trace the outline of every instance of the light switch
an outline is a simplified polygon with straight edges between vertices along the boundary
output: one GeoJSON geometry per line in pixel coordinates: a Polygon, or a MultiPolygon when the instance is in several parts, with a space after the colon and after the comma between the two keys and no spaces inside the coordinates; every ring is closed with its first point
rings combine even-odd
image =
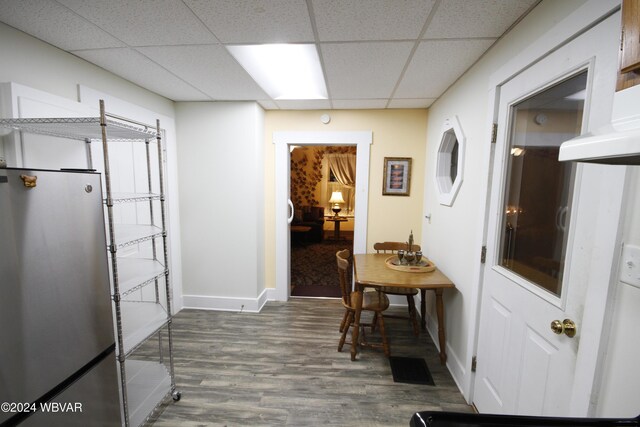
{"type": "Polygon", "coordinates": [[[640,246],[630,245],[624,244],[622,252],[622,256],[620,270],[620,280],[623,282],[631,285],[640,288],[640,246]]]}

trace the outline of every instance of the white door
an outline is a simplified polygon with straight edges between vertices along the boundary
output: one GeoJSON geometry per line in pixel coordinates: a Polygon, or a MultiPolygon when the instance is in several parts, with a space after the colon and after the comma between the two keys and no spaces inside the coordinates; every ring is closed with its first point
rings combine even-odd
{"type": "MultiPolygon", "coordinates": [[[[88,168],[87,144],[81,141],[45,136],[26,132],[22,133],[14,132],[0,139],[0,146],[4,144],[4,150],[8,167],[22,167],[35,169],[88,168]]],[[[2,107],[2,117],[11,118],[82,117],[96,115],[91,109],[79,103],[42,91],[11,82],[0,84],[0,103],[2,107]]]]}
{"type": "Polygon", "coordinates": [[[485,413],[544,415],[569,415],[583,322],[592,314],[583,311],[590,276],[612,271],[612,262],[594,263],[595,247],[617,237],[615,232],[604,236],[593,231],[596,224],[617,229],[618,217],[600,214],[602,204],[621,204],[622,179],[620,174],[608,173],[605,166],[557,162],[559,144],[609,120],[616,74],[619,15],[615,14],[523,71],[500,88],[498,128],[488,226],[486,263],[484,271],[475,383],[473,401],[479,411],[485,413]],[[569,326],[572,321],[575,325],[574,336],[569,326]]]}

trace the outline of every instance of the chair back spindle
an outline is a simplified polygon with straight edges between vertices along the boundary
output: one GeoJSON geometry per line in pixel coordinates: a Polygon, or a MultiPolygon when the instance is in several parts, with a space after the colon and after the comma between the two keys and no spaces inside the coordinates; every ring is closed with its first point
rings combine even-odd
{"type": "Polygon", "coordinates": [[[347,248],[336,253],[336,255],[339,277],[341,292],[343,301],[347,306],[351,306],[351,284],[347,277],[349,277],[348,270],[350,266],[349,257],[350,259],[350,252],[347,248]]]}
{"type": "MultiPolygon", "coordinates": [[[[343,304],[345,310],[340,327],[341,336],[338,347],[338,351],[341,351],[346,341],[346,337],[349,330],[354,323],[356,310],[351,297],[356,292],[352,292],[351,267],[351,252],[347,249],[336,252],[336,257],[343,304]]],[[[360,289],[359,293],[363,311],[374,312],[373,320],[369,324],[360,320],[358,327],[362,328],[363,332],[360,338],[363,345],[380,346],[376,344],[366,342],[364,335],[364,326],[371,327],[372,334],[378,325],[382,341],[381,347],[388,358],[390,354],[389,345],[385,334],[384,319],[382,314],[389,306],[389,299],[384,293],[376,291],[370,292],[363,292],[360,289]]],[[[351,357],[352,361],[356,359],[353,351],[351,357]]]]}
{"type": "MultiPolygon", "coordinates": [[[[419,336],[419,329],[415,305],[414,296],[418,294],[418,290],[413,288],[382,287],[378,290],[388,295],[392,295],[405,296],[407,300],[409,316],[408,317],[412,324],[415,336],[419,336]]],[[[408,243],[402,242],[378,242],[374,244],[374,249],[378,253],[383,253],[396,254],[398,250],[408,250],[408,243]]],[[[412,251],[421,251],[420,245],[414,243],[411,247],[412,251]]],[[[387,315],[387,317],[394,317],[405,318],[405,316],[387,315]]]]}

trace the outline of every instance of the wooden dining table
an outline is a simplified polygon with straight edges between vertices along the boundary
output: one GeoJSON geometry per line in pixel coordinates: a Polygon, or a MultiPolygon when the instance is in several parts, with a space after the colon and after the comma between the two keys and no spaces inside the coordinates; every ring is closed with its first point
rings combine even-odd
{"type": "Polygon", "coordinates": [[[421,289],[421,318],[422,330],[426,328],[425,316],[426,312],[426,290],[434,291],[436,299],[436,309],[438,325],[438,336],[440,351],[439,356],[442,365],[446,364],[447,357],[446,352],[446,337],[444,315],[443,290],[455,288],[454,283],[438,269],[430,272],[420,272],[400,271],[390,268],[385,262],[391,255],[379,253],[381,254],[353,254],[355,288],[356,294],[355,303],[355,315],[351,348],[351,360],[356,360],[358,338],[360,325],[360,319],[362,308],[362,293],[366,287],[392,287],[421,289]]]}

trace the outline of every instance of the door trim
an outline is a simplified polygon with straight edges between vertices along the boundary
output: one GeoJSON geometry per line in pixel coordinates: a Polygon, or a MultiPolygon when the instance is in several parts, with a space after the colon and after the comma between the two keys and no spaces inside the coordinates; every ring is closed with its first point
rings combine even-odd
{"type": "Polygon", "coordinates": [[[275,148],[275,260],[276,289],[273,298],[277,301],[287,301],[290,294],[290,238],[287,221],[289,207],[287,202],[289,198],[290,164],[290,145],[353,145],[357,146],[356,161],[356,176],[354,232],[354,253],[366,253],[367,220],[368,216],[369,170],[370,146],[372,142],[372,131],[334,132],[300,132],[284,131],[273,133],[273,141],[275,148]]]}

